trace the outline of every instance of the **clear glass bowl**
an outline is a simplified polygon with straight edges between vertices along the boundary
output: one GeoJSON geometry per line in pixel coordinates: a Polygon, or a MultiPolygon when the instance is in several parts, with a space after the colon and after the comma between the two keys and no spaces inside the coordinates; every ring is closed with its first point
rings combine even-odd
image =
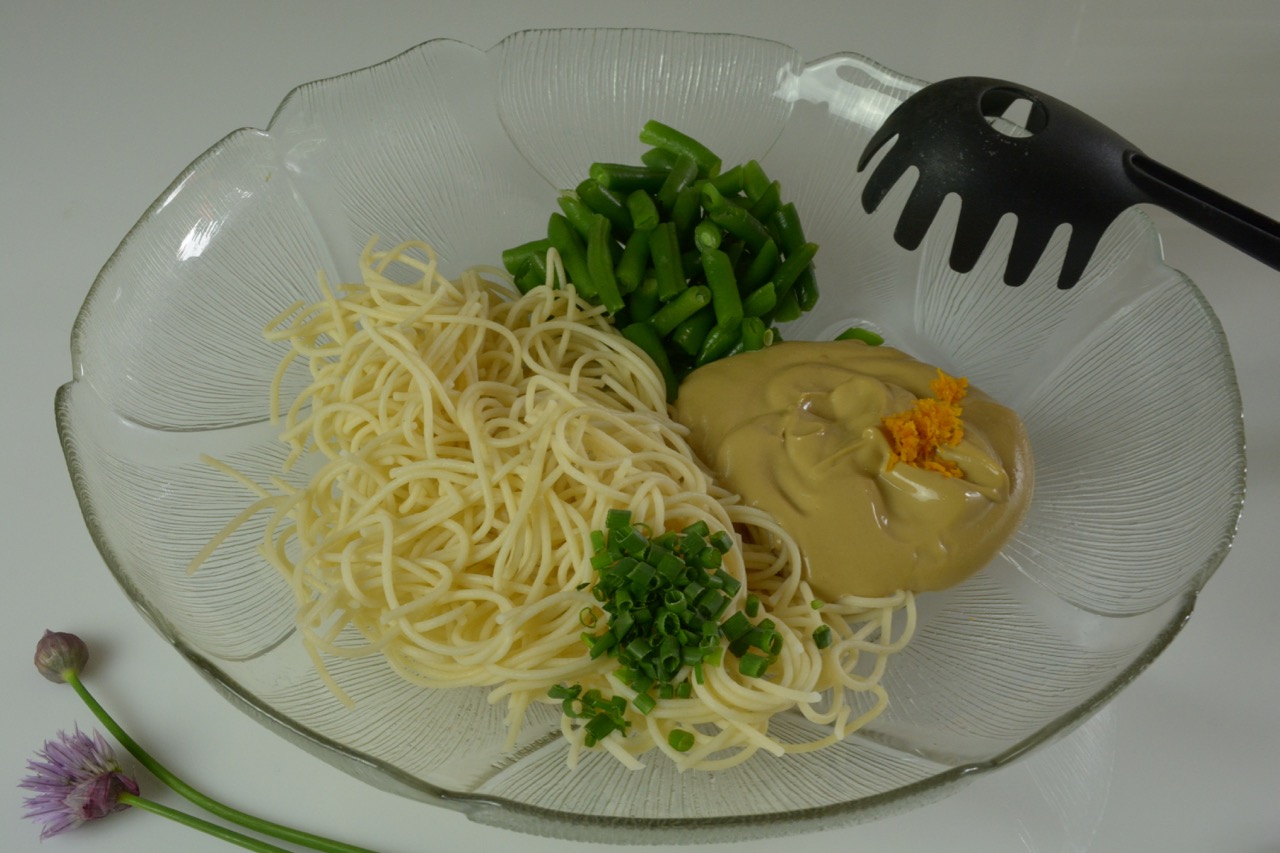
{"type": "MultiPolygon", "coordinates": [[[[807,61],[787,45],[737,36],[630,30],[553,30],[516,33],[486,51],[450,40],[430,41],[377,66],[299,87],[285,98],[266,130],[236,130],[197,159],[145,213],[100,272],[71,337],[75,378],[57,392],[57,421],[84,518],[108,566],[141,612],[218,690],[267,726],[353,775],[405,796],[461,810],[477,821],[533,833],[599,841],[694,842],[789,833],[877,817],[939,797],[1073,728],[1142,671],[1177,633],[1232,540],[1243,497],[1244,465],[1241,405],[1223,329],[1193,283],[1162,263],[1158,235],[1136,209],[1116,221],[1079,286],[1065,293],[1054,287],[1060,240],[1021,289],[999,282],[1010,233],[1004,226],[976,269],[960,276],[945,266],[957,205],[948,204],[920,250],[907,253],[890,238],[909,180],[871,217],[862,212],[856,160],[871,131],[919,84],[852,53],[807,61]],[[922,595],[919,634],[885,676],[891,707],[856,738],[816,754],[754,759],[728,772],[677,774],[664,760],[632,773],[602,755],[570,771],[550,713],[532,718],[517,752],[504,754],[502,710],[480,689],[426,691],[407,685],[373,658],[335,665],[335,675],[359,704],[350,711],[320,682],[297,638],[290,592],[253,551],[263,519],[250,521],[192,576],[183,567],[249,501],[245,490],[198,459],[212,453],[260,480],[277,471],[284,452],[264,414],[279,352],[260,336],[265,322],[293,300],[311,298],[317,269],[349,279],[367,237],[428,239],[450,275],[541,234],[559,187],[575,186],[592,160],[637,162],[639,126],[649,117],[664,120],[708,142],[730,163],[757,157],[799,206],[810,238],[820,243],[821,309],[785,330],[789,338],[826,338],[855,321],[874,327],[896,346],[969,379],[1022,414],[1034,448],[1038,489],[1022,529],[992,564],[952,591],[922,595]]],[[[782,720],[782,737],[802,722],[782,720]]]]}

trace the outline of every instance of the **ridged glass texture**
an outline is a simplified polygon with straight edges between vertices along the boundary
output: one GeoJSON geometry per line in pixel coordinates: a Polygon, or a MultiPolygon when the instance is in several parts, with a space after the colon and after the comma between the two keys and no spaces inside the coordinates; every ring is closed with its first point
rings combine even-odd
{"type": "MultiPolygon", "coordinates": [[[[626,30],[523,31],[487,50],[434,40],[372,68],[302,86],[285,99],[266,131],[237,130],[197,159],[141,218],[100,273],[74,326],[73,379],[57,395],[57,419],[75,488],[97,547],[129,596],[169,641],[233,700],[277,731],[361,778],[407,796],[464,810],[476,820],[530,832],[601,841],[690,842],[789,833],[875,817],[934,798],[1075,726],[1145,667],[1176,633],[1231,542],[1242,500],[1244,467],[1240,401],[1222,328],[1193,283],[1161,262],[1157,235],[1138,211],[1116,221],[1080,285],[1066,293],[1053,287],[1060,240],[1026,286],[1010,290],[999,281],[1010,233],[1003,228],[973,272],[956,275],[945,264],[957,209],[953,198],[918,252],[903,251],[890,237],[910,179],[872,217],[862,213],[855,161],[874,127],[918,84],[851,53],[808,62],[783,44],[733,36],[626,30]],[[266,418],[269,384],[280,353],[262,340],[261,329],[284,305],[312,295],[317,269],[348,278],[369,235],[430,240],[451,274],[543,232],[558,187],[574,186],[592,160],[637,161],[639,126],[652,116],[693,132],[733,162],[757,157],[804,214],[809,238],[820,243],[821,307],[786,336],[826,338],[854,321],[872,326],[898,347],[959,373],[1023,413],[1037,464],[1037,492],[1023,527],[992,565],[953,591],[922,596],[919,636],[887,672],[891,708],[862,735],[830,750],[778,760],[761,757],[728,772],[676,774],[661,761],[633,773],[598,755],[570,771],[550,713],[532,719],[515,754],[502,753],[503,715],[480,690],[422,691],[402,683],[376,660],[334,662],[334,675],[359,704],[349,711],[320,683],[294,633],[291,594],[252,549],[263,519],[254,519],[194,575],[184,570],[194,555],[250,498],[243,488],[199,462],[209,452],[261,480],[276,470],[282,454],[266,418]]],[[[804,738],[806,722],[779,720],[781,736],[804,738]]]]}

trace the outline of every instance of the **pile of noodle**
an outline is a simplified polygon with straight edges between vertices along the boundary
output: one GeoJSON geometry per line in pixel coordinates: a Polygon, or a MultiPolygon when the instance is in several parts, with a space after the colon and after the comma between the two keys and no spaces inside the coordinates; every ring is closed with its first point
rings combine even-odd
{"type": "MultiPolygon", "coordinates": [[[[647,716],[629,708],[630,729],[598,744],[629,765],[656,747],[683,768],[715,769],[743,761],[760,749],[774,754],[813,749],[838,741],[880,713],[888,700],[879,681],[889,655],[907,643],[915,617],[910,592],[877,599],[847,599],[815,606],[796,544],[771,518],[716,486],[668,413],[663,381],[647,357],[615,331],[602,309],[578,300],[553,257],[548,283],[521,296],[501,271],[476,267],[452,282],[439,274],[432,248],[412,241],[381,252],[373,240],[361,255],[362,282],[333,287],[321,276],[318,302],[291,306],[267,329],[267,337],[291,346],[276,379],[277,418],[291,453],[287,469],[305,455],[323,454],[323,463],[302,489],[259,490],[259,505],[274,513],[261,550],[296,592],[298,629],[322,674],[324,656],[381,655],[401,676],[426,688],[487,687],[494,703],[506,699],[512,742],[531,703],[546,702],[550,686],[577,683],[630,699],[634,693],[610,674],[619,666],[606,655],[592,661],[582,640],[582,610],[599,606],[591,593],[590,532],[604,527],[607,510],[625,507],[656,534],[700,520],[735,535],[723,568],[744,585],[726,616],[753,593],[786,642],[764,678],[742,676],[728,651],[687,699],[663,699],[647,716]],[[795,709],[828,734],[807,743],[783,743],[769,735],[771,717],[795,709]],[[291,402],[277,399],[286,368],[299,357],[309,363],[312,383],[291,402]],[[696,744],[685,754],[670,748],[667,735],[677,727],[697,733],[696,744]],[[817,649],[811,634],[825,622],[835,631],[831,646],[817,649]],[[353,649],[349,638],[353,628],[365,641],[353,649]]],[[[584,746],[580,722],[566,717],[561,724],[575,762],[584,746]]]]}

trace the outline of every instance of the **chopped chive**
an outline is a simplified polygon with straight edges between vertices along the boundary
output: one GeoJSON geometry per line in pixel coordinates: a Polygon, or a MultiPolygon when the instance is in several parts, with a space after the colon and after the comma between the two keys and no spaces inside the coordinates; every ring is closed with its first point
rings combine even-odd
{"type": "Polygon", "coordinates": [[[740,657],[739,664],[739,672],[748,677],[758,678],[764,675],[768,668],[770,662],[768,658],[749,652],[740,657]]]}
{"type": "Polygon", "coordinates": [[[668,743],[676,752],[687,752],[692,748],[695,742],[695,737],[692,733],[685,730],[678,729],[670,732],[668,736],[668,743]]]}
{"type": "Polygon", "coordinates": [[[832,631],[829,625],[824,624],[814,630],[812,637],[815,645],[819,649],[824,649],[830,646],[832,641],[832,631]]]}
{"type": "Polygon", "coordinates": [[[636,696],[632,701],[632,705],[642,714],[647,715],[656,705],[656,701],[650,694],[644,693],[636,696]]]}

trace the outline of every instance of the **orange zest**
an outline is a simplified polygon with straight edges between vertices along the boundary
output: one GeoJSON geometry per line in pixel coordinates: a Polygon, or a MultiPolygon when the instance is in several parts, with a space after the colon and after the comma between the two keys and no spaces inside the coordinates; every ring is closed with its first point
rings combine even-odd
{"type": "Polygon", "coordinates": [[[937,378],[929,384],[934,396],[918,399],[911,409],[881,419],[888,438],[891,452],[888,465],[890,470],[898,461],[953,477],[962,477],[963,473],[955,462],[941,458],[936,454],[940,448],[957,446],[964,436],[961,402],[967,392],[968,379],[949,376],[939,369],[937,378]]]}

